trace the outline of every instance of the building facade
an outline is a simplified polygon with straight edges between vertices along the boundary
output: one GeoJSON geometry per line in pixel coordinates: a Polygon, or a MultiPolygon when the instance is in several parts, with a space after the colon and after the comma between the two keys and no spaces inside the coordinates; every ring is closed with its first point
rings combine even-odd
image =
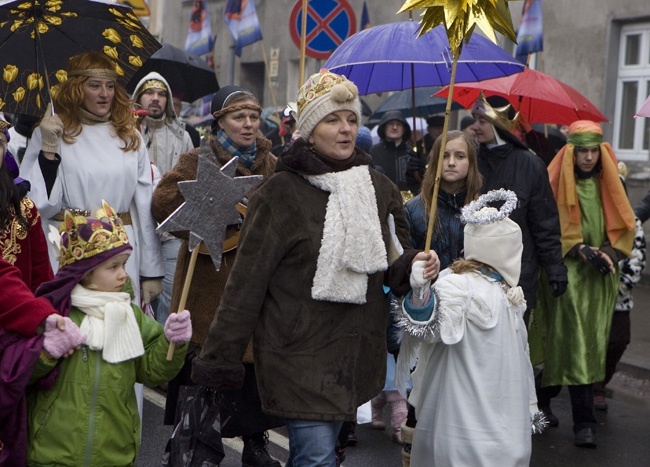
{"type": "MultiPolygon", "coordinates": [[[[606,140],[610,141],[620,159],[640,162],[650,160],[650,118],[632,118],[635,112],[650,93],[650,3],[646,0],[542,0],[544,31],[544,52],[536,55],[531,63],[533,67],[557,78],[578,90],[599,108],[610,121],[603,124],[606,140]]],[[[290,35],[289,20],[293,7],[302,0],[255,0],[264,40],[244,48],[241,58],[233,58],[231,36],[224,19],[226,0],[205,0],[209,11],[213,35],[217,36],[214,54],[216,71],[220,84],[228,84],[230,80],[252,90],[266,106],[284,106],[288,101],[295,100],[299,86],[300,66],[300,51],[290,35]]],[[[151,12],[150,29],[160,40],[183,48],[194,0],[149,0],[151,12]]],[[[403,4],[403,0],[366,0],[371,25],[409,20],[408,13],[395,14],[403,4]]],[[[364,0],[346,0],[355,14],[355,25],[358,30],[364,0]]],[[[305,64],[305,77],[319,69],[325,61],[307,57],[305,64]]],[[[519,23],[523,1],[509,1],[515,29],[519,23]]],[[[373,109],[385,96],[366,96],[365,100],[373,109]]],[[[513,50],[514,45],[504,38],[500,38],[500,45],[507,50],[513,50]]]]}

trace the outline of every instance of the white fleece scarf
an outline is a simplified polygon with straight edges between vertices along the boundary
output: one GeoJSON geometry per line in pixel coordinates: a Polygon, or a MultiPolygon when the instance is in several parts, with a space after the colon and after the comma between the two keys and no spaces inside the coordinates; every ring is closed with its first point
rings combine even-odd
{"type": "Polygon", "coordinates": [[[102,358],[109,363],[118,363],[138,357],[144,354],[144,347],[140,331],[131,306],[130,294],[122,292],[103,292],[90,290],[78,284],[71,292],[71,304],[81,310],[86,316],[81,323],[80,331],[88,336],[85,343],[92,350],[102,350],[102,358]]]}
{"type": "Polygon", "coordinates": [[[313,186],[331,193],[327,203],[322,241],[312,288],[312,298],[316,300],[360,304],[366,303],[366,297],[368,274],[386,270],[388,266],[386,247],[383,240],[374,187],[369,172],[368,166],[356,166],[344,171],[305,177],[313,186]]]}

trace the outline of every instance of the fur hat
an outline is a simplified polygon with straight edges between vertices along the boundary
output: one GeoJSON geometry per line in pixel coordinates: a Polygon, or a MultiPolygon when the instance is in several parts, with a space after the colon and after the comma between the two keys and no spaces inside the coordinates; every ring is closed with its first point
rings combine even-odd
{"type": "Polygon", "coordinates": [[[523,250],[522,235],[519,225],[507,217],[517,205],[517,198],[514,192],[502,189],[490,191],[462,209],[462,221],[466,224],[464,230],[464,258],[478,261],[493,267],[505,280],[509,286],[514,287],[518,285],[521,269],[521,259],[523,250]],[[486,205],[492,201],[506,201],[499,210],[486,205]]]}
{"type": "Polygon", "coordinates": [[[361,118],[361,106],[356,85],[344,76],[333,73],[325,69],[321,69],[319,73],[311,75],[299,90],[297,103],[298,109],[298,129],[303,139],[307,140],[315,126],[329,114],[342,110],[349,110],[356,114],[359,122],[361,118]]]}

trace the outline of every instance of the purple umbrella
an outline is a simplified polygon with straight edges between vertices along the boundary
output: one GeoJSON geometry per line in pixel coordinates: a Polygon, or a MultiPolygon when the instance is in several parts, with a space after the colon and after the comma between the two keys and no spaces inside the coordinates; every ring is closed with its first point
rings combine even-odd
{"type": "MultiPolygon", "coordinates": [[[[358,32],[343,42],[332,54],[323,67],[331,71],[345,76],[356,84],[361,95],[389,91],[395,91],[427,86],[441,86],[449,84],[453,59],[444,25],[440,25],[420,37],[416,36],[419,24],[413,20],[377,26],[358,32]]],[[[523,71],[524,65],[489,40],[474,33],[469,42],[463,45],[457,68],[456,82],[474,82],[509,75],[523,71]]]]}

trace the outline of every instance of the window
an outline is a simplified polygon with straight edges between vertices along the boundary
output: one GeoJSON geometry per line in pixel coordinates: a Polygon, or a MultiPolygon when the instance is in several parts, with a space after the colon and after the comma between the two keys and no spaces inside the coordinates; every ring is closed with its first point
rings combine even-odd
{"type": "Polygon", "coordinates": [[[627,160],[633,160],[646,161],[650,159],[648,152],[650,148],[650,118],[633,118],[636,111],[650,94],[650,23],[644,23],[624,26],[621,31],[616,99],[616,117],[614,123],[614,135],[615,149],[619,158],[627,160]]]}

